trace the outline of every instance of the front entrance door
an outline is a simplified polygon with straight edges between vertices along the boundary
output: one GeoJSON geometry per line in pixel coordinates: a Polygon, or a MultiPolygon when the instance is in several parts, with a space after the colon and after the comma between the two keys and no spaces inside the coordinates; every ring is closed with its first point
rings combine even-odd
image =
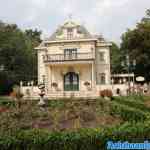
{"type": "Polygon", "coordinates": [[[64,76],[64,91],[79,91],[79,75],[73,72],[69,72],[65,75],[64,76]]]}

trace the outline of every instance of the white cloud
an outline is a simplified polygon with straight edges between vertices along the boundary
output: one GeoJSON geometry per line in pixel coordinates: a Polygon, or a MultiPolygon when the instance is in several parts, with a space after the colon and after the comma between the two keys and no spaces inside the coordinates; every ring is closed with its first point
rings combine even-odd
{"type": "Polygon", "coordinates": [[[29,0],[29,3],[30,1],[34,8],[35,7],[45,8],[47,3],[47,0],[29,0]]]}
{"type": "Polygon", "coordinates": [[[47,35],[47,33],[53,33],[56,28],[56,26],[61,24],[66,19],[67,19],[69,14],[72,14],[74,19],[85,25],[91,32],[96,33],[101,33],[107,38],[111,40],[119,41],[121,34],[128,28],[135,26],[136,22],[140,20],[144,15],[145,10],[150,6],[150,0],[92,0],[12,0],[14,1],[6,0],[1,0],[0,11],[0,20],[18,24],[22,28],[33,28],[37,27],[41,30],[44,30],[44,35],[47,35]]]}
{"type": "Polygon", "coordinates": [[[36,17],[36,13],[33,9],[31,13],[30,11],[30,15],[25,18],[23,22],[24,23],[33,23],[31,22],[35,20],[37,16],[36,17]]]}
{"type": "Polygon", "coordinates": [[[125,6],[129,1],[130,0],[100,0],[102,1],[97,1],[96,5],[97,6],[93,8],[93,11],[99,15],[102,16],[108,13],[109,12],[113,11],[114,10],[119,9],[120,11],[120,8],[125,6]]]}

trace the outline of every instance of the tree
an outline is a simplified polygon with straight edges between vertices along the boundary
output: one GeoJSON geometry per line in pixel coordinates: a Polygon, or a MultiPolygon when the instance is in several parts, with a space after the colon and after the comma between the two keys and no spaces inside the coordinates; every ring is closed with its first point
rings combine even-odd
{"type": "Polygon", "coordinates": [[[137,64],[134,71],[137,76],[140,75],[144,76],[146,79],[146,81],[150,81],[150,44],[150,10],[147,10],[146,16],[138,23],[137,24],[135,28],[131,30],[132,29],[128,29],[122,36],[121,51],[122,59],[124,59],[126,54],[129,54],[131,62],[134,59],[136,59],[137,64]]]}
{"type": "Polygon", "coordinates": [[[33,30],[31,29],[27,29],[29,30],[25,30],[25,33],[32,42],[32,46],[35,47],[38,45],[39,45],[40,42],[41,44],[41,37],[40,39],[41,33],[41,31],[36,30],[38,29],[33,30]]]}
{"type": "Polygon", "coordinates": [[[31,64],[32,71],[31,74],[33,78],[34,81],[37,81],[37,52],[36,50],[32,50],[39,45],[40,42],[41,44],[42,39],[41,41],[41,37],[40,37],[42,32],[37,30],[38,29],[33,30],[31,29],[27,29],[29,30],[25,30],[25,34],[27,37],[29,41],[28,42],[32,48],[31,47],[32,51],[31,54],[32,52],[32,54],[30,58],[31,60],[29,61],[33,62],[31,64]]]}
{"type": "Polygon", "coordinates": [[[0,79],[0,94],[4,94],[5,94],[6,90],[4,93],[2,91],[3,88],[8,89],[8,93],[13,84],[17,84],[20,80],[27,81],[36,80],[37,76],[37,70],[34,68],[37,68],[37,62],[36,55],[36,51],[33,50],[34,46],[37,46],[39,41],[40,41],[40,36],[41,32],[38,32],[36,29],[35,31],[29,30],[34,34],[31,36],[25,32],[21,31],[15,24],[6,24],[2,22],[0,22],[0,65],[4,65],[5,70],[0,72],[0,77],[4,77],[0,79]]]}
{"type": "Polygon", "coordinates": [[[113,41],[112,43],[112,47],[111,45],[110,53],[111,67],[111,72],[114,73],[120,73],[122,69],[121,64],[121,54],[120,49],[113,41]]]}

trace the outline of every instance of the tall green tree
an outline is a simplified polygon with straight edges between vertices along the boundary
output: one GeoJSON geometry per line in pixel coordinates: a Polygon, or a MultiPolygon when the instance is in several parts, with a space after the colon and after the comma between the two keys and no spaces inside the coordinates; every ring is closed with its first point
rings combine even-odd
{"type": "Polygon", "coordinates": [[[7,88],[9,93],[9,91],[10,87],[14,84],[19,83],[19,81],[23,80],[27,81],[36,80],[37,74],[36,70],[37,66],[36,51],[33,50],[34,46],[38,45],[38,42],[40,42],[40,36],[41,32],[29,30],[34,34],[31,36],[17,27],[17,25],[13,24],[6,24],[2,22],[0,22],[0,66],[3,65],[5,69],[0,71],[0,94],[7,92],[7,90],[2,90],[7,88]]]}
{"type": "Polygon", "coordinates": [[[29,30],[25,30],[25,35],[27,36],[28,40],[28,44],[30,45],[30,49],[32,49],[30,57],[30,63],[31,61],[30,67],[32,68],[31,73],[32,76],[34,81],[37,81],[37,50],[33,50],[34,48],[38,46],[41,42],[42,41],[41,38],[41,33],[43,32],[36,30],[38,29],[33,30],[31,29],[27,29],[29,30]]]}
{"type": "Polygon", "coordinates": [[[121,64],[121,52],[119,46],[113,42],[112,43],[112,47],[111,45],[110,53],[111,67],[111,73],[120,73],[122,69],[121,64]]]}
{"type": "Polygon", "coordinates": [[[141,18],[143,19],[138,23],[134,29],[128,29],[122,36],[121,51],[122,59],[125,59],[125,55],[128,54],[129,54],[131,63],[132,63],[132,60],[135,59],[137,64],[134,71],[136,74],[137,75],[141,75],[145,77],[147,81],[150,81],[150,44],[150,10],[147,10],[146,13],[145,17],[141,18]]]}

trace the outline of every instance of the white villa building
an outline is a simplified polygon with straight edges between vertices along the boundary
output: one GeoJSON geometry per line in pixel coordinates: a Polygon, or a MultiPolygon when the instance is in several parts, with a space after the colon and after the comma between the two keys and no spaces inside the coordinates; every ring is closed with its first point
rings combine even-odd
{"type": "MultiPolygon", "coordinates": [[[[43,83],[45,84],[45,93],[47,97],[51,97],[55,98],[60,97],[68,97],[72,96],[79,97],[95,97],[99,96],[100,90],[109,89],[113,91],[113,87],[111,84],[110,59],[110,49],[111,43],[105,41],[102,36],[93,35],[89,33],[87,29],[83,26],[71,20],[67,21],[61,26],[47,39],[42,42],[39,46],[34,49],[38,51],[38,84],[43,83]]],[[[37,87],[35,88],[31,88],[31,92],[33,96],[38,96],[37,87]]]]}

